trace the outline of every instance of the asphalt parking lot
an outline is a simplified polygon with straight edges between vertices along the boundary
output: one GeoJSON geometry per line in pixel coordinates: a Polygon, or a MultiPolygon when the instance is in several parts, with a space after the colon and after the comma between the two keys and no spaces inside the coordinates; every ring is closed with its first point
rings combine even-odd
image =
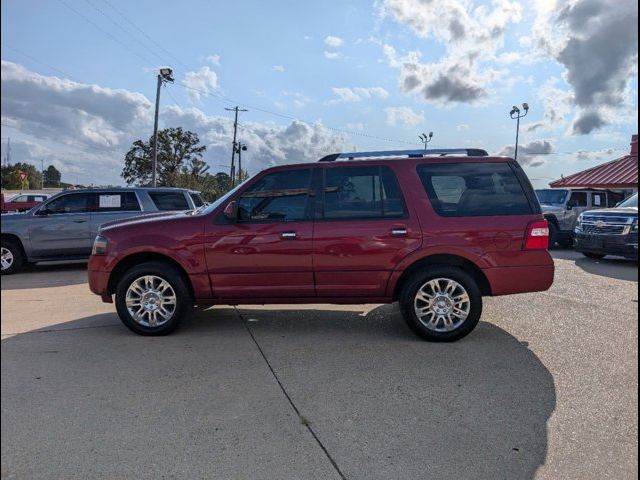
{"type": "Polygon", "coordinates": [[[557,268],[555,284],[550,292],[486,299],[483,320],[471,335],[455,344],[434,344],[421,341],[407,329],[395,305],[336,306],[332,305],[217,307],[201,310],[173,336],[154,338],[137,337],[122,326],[112,307],[89,293],[83,264],[33,267],[29,272],[2,278],[1,326],[2,330],[2,478],[408,479],[629,479],[637,477],[638,325],[638,263],[613,259],[591,261],[569,250],[554,251],[557,268]]]}

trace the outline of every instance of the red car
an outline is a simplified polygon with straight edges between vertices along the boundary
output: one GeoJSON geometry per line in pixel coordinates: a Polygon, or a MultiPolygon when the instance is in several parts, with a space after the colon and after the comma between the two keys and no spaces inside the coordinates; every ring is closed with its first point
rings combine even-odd
{"type": "Polygon", "coordinates": [[[318,162],[269,168],[242,184],[212,204],[189,213],[133,219],[104,225],[96,238],[89,264],[89,288],[109,303],[114,295],[119,317],[130,330],[143,335],[160,335],[172,332],[197,304],[339,303],[350,304],[399,302],[404,317],[415,334],[432,341],[454,341],[472,332],[481,317],[482,297],[548,290],[554,280],[554,264],[547,251],[549,230],[530,182],[514,159],[488,156],[485,151],[475,149],[349,153],[329,155],[318,162]]]}
{"type": "Polygon", "coordinates": [[[48,195],[44,194],[33,194],[29,193],[27,194],[18,194],[5,201],[5,195],[1,193],[1,211],[2,213],[27,211],[34,207],[48,198],[48,195]]]}

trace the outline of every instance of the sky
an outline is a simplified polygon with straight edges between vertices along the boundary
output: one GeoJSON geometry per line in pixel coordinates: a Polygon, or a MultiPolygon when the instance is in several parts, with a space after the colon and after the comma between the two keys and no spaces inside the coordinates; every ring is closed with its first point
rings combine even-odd
{"type": "Polygon", "coordinates": [[[65,182],[102,185],[122,183],[123,158],[133,141],[152,135],[157,68],[170,65],[176,81],[161,88],[160,128],[180,126],[196,132],[207,148],[204,158],[213,172],[229,170],[233,126],[232,113],[224,109],[239,105],[248,111],[240,113],[238,137],[248,148],[242,162],[252,175],[271,165],[313,161],[331,152],[421,148],[418,134],[433,131],[432,148],[482,147],[492,154],[512,155],[517,122],[508,116],[513,105],[530,104],[529,114],[521,120],[518,158],[535,186],[627,154],[631,135],[638,132],[638,3],[634,0],[514,1],[418,0],[332,1],[222,1],[6,0],[1,3],[1,71],[2,160],[10,137],[12,161],[57,166],[65,182]]]}

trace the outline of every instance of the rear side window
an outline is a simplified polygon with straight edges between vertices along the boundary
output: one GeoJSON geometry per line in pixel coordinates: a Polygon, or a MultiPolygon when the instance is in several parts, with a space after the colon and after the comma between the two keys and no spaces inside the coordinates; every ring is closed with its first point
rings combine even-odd
{"type": "Polygon", "coordinates": [[[401,217],[405,215],[405,208],[400,189],[394,174],[388,167],[378,166],[371,166],[367,167],[346,167],[326,168],[325,173],[323,210],[325,219],[376,218],[401,217]]]}
{"type": "Polygon", "coordinates": [[[606,205],[606,195],[607,194],[598,192],[599,193],[592,193],[592,206],[597,207],[604,208],[606,205]]]}
{"type": "Polygon", "coordinates": [[[624,200],[624,195],[612,192],[608,192],[608,198],[607,205],[609,208],[617,206],[618,204],[624,200]]]}
{"type": "Polygon", "coordinates": [[[98,195],[96,212],[107,212],[130,211],[140,211],[141,209],[137,198],[134,192],[100,192],[98,195]]]}
{"type": "Polygon", "coordinates": [[[246,191],[242,195],[238,202],[238,220],[244,222],[261,222],[266,221],[271,222],[276,221],[281,222],[301,220],[306,219],[308,206],[311,169],[296,169],[277,171],[266,175],[260,179],[246,191]]]}
{"type": "Polygon", "coordinates": [[[418,166],[418,174],[434,209],[440,216],[449,217],[498,216],[503,215],[525,215],[534,213],[522,187],[511,167],[506,163],[461,163],[459,164],[423,164],[418,166]]]}
{"type": "Polygon", "coordinates": [[[569,204],[574,207],[587,207],[588,205],[587,193],[585,192],[572,192],[569,204]]]}
{"type": "Polygon", "coordinates": [[[150,191],[149,195],[156,206],[158,210],[164,211],[185,210],[191,209],[183,192],[166,192],[150,191]]]}

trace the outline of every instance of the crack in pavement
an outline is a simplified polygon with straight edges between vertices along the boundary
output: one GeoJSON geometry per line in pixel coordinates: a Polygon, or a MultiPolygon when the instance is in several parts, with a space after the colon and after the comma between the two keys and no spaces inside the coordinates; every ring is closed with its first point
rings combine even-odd
{"type": "Polygon", "coordinates": [[[263,350],[258,342],[244,317],[237,307],[233,307],[246,329],[252,339],[270,371],[280,388],[286,398],[303,425],[305,426],[322,450],[332,465],[339,476],[343,480],[347,480],[347,478],[342,472],[336,462],[313,429],[309,421],[302,415],[276,373],[263,350]]]}

